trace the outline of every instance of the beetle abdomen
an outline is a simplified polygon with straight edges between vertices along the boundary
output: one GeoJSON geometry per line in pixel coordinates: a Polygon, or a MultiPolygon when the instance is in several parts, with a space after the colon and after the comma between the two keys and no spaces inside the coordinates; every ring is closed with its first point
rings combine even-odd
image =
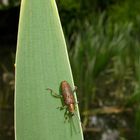
{"type": "Polygon", "coordinates": [[[73,93],[71,88],[69,84],[67,83],[69,82],[63,81],[62,80],[61,85],[62,95],[64,99],[65,104],[68,105],[76,103],[75,102],[73,93]]]}

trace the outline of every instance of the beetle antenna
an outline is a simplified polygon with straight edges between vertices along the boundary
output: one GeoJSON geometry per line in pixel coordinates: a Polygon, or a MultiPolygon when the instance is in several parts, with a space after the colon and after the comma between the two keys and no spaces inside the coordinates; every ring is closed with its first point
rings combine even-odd
{"type": "Polygon", "coordinates": [[[81,121],[78,116],[77,113],[73,112],[73,113],[76,117],[77,121],[81,122],[81,121]]]}
{"type": "Polygon", "coordinates": [[[78,116],[79,115],[74,112],[74,114],[76,117],[77,121],[79,121],[81,125],[83,130],[85,129],[85,127],[78,116]]]}
{"type": "Polygon", "coordinates": [[[83,124],[78,116],[78,114],[74,112],[73,113],[76,117],[77,121],[80,122],[80,123],[83,129],[83,124]]]}

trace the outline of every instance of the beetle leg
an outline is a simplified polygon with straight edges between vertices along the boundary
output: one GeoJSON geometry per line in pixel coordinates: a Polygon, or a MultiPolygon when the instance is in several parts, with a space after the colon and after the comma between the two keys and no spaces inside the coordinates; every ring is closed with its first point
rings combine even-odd
{"type": "Polygon", "coordinates": [[[45,90],[49,90],[51,93],[51,95],[57,98],[62,98],[62,95],[59,95],[52,90],[53,89],[48,88],[45,90]]]}
{"type": "Polygon", "coordinates": [[[73,93],[77,90],[77,86],[76,85],[73,91],[73,93]]]}
{"type": "Polygon", "coordinates": [[[69,116],[68,117],[69,113],[67,109],[66,110],[64,114],[65,119],[64,123],[65,123],[69,116]]]}
{"type": "Polygon", "coordinates": [[[65,104],[64,106],[58,107],[56,108],[61,110],[66,109],[67,106],[65,104]]]}
{"type": "Polygon", "coordinates": [[[75,103],[75,104],[79,104],[79,101],[78,101],[76,102],[75,103]]]}

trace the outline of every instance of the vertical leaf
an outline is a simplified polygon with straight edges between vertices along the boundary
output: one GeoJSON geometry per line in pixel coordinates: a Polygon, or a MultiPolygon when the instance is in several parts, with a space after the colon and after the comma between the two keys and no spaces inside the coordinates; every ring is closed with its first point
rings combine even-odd
{"type": "MultiPolygon", "coordinates": [[[[60,81],[67,80],[74,89],[74,85],[72,76],[64,38],[57,10],[56,4],[54,0],[22,0],[21,7],[18,37],[16,61],[16,80],[15,111],[15,118],[16,136],[16,140],[63,140],[61,139],[70,140],[82,140],[83,138],[80,122],[76,120],[76,116],[72,117],[69,122],[67,121],[64,123],[65,120],[64,115],[65,110],[60,110],[56,108],[63,105],[62,104],[61,100],[53,97],[51,95],[45,88],[50,88],[59,94],[60,81]]],[[[78,110],[77,106],[77,112],[79,116],[78,110]]]]}

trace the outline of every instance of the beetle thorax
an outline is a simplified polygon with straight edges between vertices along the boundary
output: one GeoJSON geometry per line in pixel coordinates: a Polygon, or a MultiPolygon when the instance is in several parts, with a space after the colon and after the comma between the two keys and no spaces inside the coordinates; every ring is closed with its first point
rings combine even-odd
{"type": "Polygon", "coordinates": [[[69,112],[74,113],[75,109],[75,108],[74,104],[69,104],[68,108],[69,112]]]}

